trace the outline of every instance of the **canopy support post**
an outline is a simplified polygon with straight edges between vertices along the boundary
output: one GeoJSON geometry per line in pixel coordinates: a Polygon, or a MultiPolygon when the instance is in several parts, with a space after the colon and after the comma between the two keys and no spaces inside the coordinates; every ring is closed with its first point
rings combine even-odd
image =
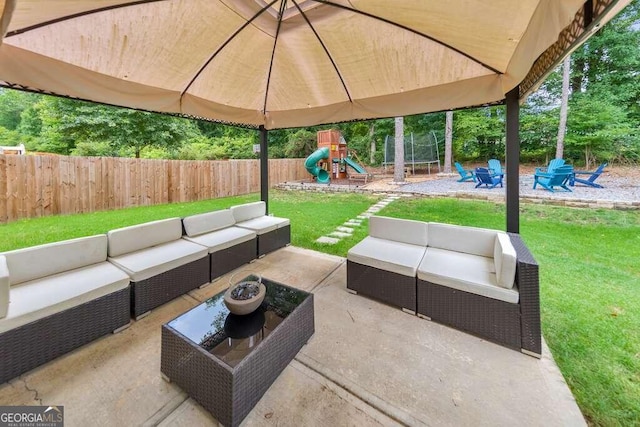
{"type": "Polygon", "coordinates": [[[268,197],[269,182],[268,163],[268,132],[263,126],[259,126],[260,138],[260,185],[261,201],[265,202],[266,208],[266,213],[269,214],[268,197]]]}
{"type": "Polygon", "coordinates": [[[506,177],[506,226],[507,232],[515,233],[519,233],[519,155],[520,151],[519,130],[519,86],[517,86],[506,94],[506,168],[507,172],[506,177]]]}

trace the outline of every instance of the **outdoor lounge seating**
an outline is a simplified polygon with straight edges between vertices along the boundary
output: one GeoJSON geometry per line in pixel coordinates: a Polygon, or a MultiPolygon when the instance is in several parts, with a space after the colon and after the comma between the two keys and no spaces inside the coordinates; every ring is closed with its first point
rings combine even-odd
{"type": "Polygon", "coordinates": [[[107,235],[97,235],[16,250],[0,254],[0,384],[102,336],[130,324],[130,300],[129,277],[126,273],[107,261],[107,235]]]}
{"type": "Polygon", "coordinates": [[[290,223],[289,219],[266,215],[266,204],[262,201],[233,206],[230,209],[233,214],[236,224],[236,226],[254,231],[257,235],[257,258],[261,257],[275,250],[290,244],[290,223]]]}
{"type": "Polygon", "coordinates": [[[498,184],[503,187],[503,174],[495,175],[490,173],[488,169],[484,168],[476,168],[475,172],[478,182],[475,188],[483,186],[490,189],[495,188],[498,184]]]}
{"type": "Polygon", "coordinates": [[[600,165],[596,170],[592,172],[586,171],[574,171],[572,177],[571,175],[569,185],[574,187],[576,182],[582,184],[596,188],[603,188],[603,186],[599,184],[595,183],[595,181],[602,173],[607,165],[606,161],[600,165]],[[576,175],[589,175],[589,178],[580,178],[576,175]]]}
{"type": "Polygon", "coordinates": [[[417,313],[422,316],[534,356],[541,355],[541,342],[538,267],[532,256],[518,235],[499,231],[436,223],[430,223],[372,216],[370,220],[369,236],[349,250],[347,257],[347,289],[417,313]],[[420,258],[415,269],[416,258],[420,258]],[[411,287],[414,278],[416,285],[411,287]]]}
{"type": "Polygon", "coordinates": [[[538,184],[548,191],[554,192],[558,190],[557,187],[560,187],[563,191],[571,192],[572,190],[567,187],[570,180],[573,175],[573,167],[569,165],[564,165],[554,169],[553,172],[548,173],[542,172],[536,172],[534,175],[534,180],[533,189],[535,189],[538,184]]]}
{"type": "Polygon", "coordinates": [[[505,174],[499,159],[491,159],[489,160],[488,161],[488,168],[491,175],[496,176],[500,175],[499,176],[503,177],[505,174]]]}
{"type": "Polygon", "coordinates": [[[471,180],[475,183],[476,182],[476,178],[474,173],[472,170],[468,170],[464,169],[462,165],[458,162],[455,162],[454,164],[457,170],[461,177],[457,182],[463,182],[471,180]]]}
{"type": "Polygon", "coordinates": [[[206,283],[210,280],[208,251],[207,247],[182,239],[182,222],[180,218],[171,218],[108,231],[108,249],[109,261],[126,272],[130,276],[132,299],[131,313],[138,319],[154,308],[206,283]]]}
{"type": "Polygon", "coordinates": [[[211,281],[244,264],[256,259],[257,253],[257,234],[252,230],[235,226],[235,220],[231,210],[226,209],[213,212],[190,216],[183,219],[183,224],[186,235],[182,238],[208,248],[210,264],[210,273],[209,277],[211,281]]]}
{"type": "Polygon", "coordinates": [[[347,256],[347,288],[352,292],[368,296],[401,308],[411,313],[416,313],[416,277],[417,269],[425,253],[427,244],[427,224],[423,222],[377,216],[372,216],[369,220],[369,235],[359,243],[350,249],[347,256]]]}
{"type": "Polygon", "coordinates": [[[561,158],[555,158],[557,159],[552,159],[547,167],[544,167],[540,168],[540,167],[536,168],[534,174],[543,173],[553,173],[555,169],[565,164],[565,160],[561,158]]]}

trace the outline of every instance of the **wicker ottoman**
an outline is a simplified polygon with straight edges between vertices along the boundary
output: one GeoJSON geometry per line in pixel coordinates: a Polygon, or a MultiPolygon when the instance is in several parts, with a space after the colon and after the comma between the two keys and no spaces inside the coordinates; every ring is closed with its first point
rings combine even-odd
{"type": "Polygon", "coordinates": [[[314,316],[313,295],[263,278],[268,292],[260,308],[251,314],[244,316],[230,314],[223,301],[224,291],[162,326],[161,371],[166,380],[175,382],[214,416],[222,424],[228,426],[238,426],[283,370],[314,333],[314,316]]]}

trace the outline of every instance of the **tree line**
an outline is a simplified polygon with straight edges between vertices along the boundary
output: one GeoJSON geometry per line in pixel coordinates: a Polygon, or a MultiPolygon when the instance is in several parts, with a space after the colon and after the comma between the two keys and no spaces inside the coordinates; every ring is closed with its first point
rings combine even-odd
{"type": "MultiPolygon", "coordinates": [[[[24,144],[29,151],[85,156],[114,156],[179,159],[222,159],[255,158],[253,146],[258,143],[257,131],[210,122],[158,114],[0,88],[0,146],[24,144]]],[[[640,160],[640,0],[635,1],[572,54],[569,65],[566,134],[563,130],[563,157],[578,165],[601,161],[635,164],[640,160]]],[[[373,164],[382,162],[385,137],[394,135],[394,118],[304,128],[269,131],[269,157],[305,157],[316,149],[316,131],[337,127],[362,161],[373,164]]],[[[521,107],[521,158],[522,162],[545,163],[556,155],[562,93],[562,66],[550,74],[544,83],[521,107]]],[[[454,111],[452,139],[453,158],[457,161],[484,161],[490,158],[505,158],[505,111],[503,105],[454,111]]],[[[439,142],[444,143],[445,116],[444,112],[404,117],[404,132],[419,134],[433,133],[439,142]]]]}

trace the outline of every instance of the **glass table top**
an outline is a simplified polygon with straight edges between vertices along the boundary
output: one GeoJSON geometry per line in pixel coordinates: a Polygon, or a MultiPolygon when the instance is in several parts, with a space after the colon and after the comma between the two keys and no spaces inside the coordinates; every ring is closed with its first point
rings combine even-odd
{"type": "MultiPolygon", "coordinates": [[[[309,293],[296,289],[262,278],[262,282],[266,288],[266,296],[260,307],[251,314],[241,316],[230,313],[224,302],[224,296],[225,290],[207,300],[171,321],[167,325],[224,362],[233,368],[277,327],[288,315],[310,295],[309,293]]],[[[257,276],[251,275],[239,281],[254,280],[260,280],[257,276]]]]}

